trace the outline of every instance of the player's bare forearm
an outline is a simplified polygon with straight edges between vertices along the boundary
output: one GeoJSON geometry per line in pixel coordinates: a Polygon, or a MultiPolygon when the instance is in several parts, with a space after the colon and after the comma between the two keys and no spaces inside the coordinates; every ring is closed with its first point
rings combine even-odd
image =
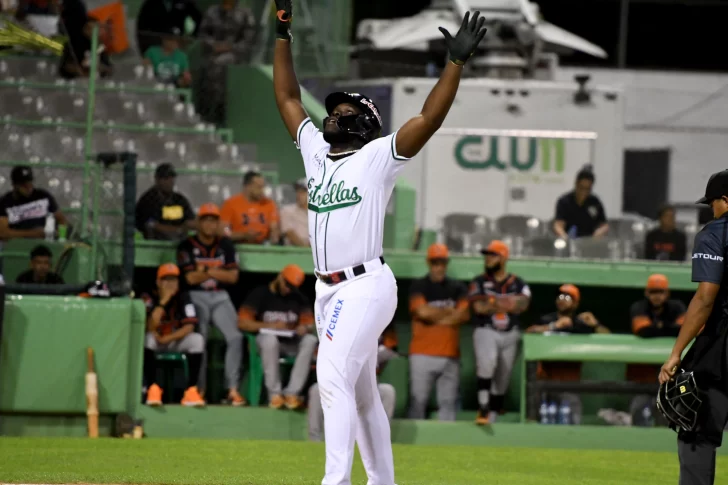
{"type": "Polygon", "coordinates": [[[419,115],[409,120],[397,133],[395,142],[398,154],[403,157],[411,158],[417,154],[440,127],[444,121],[452,105],[458,89],[463,68],[449,61],[439,79],[428,96],[419,115]]]}
{"type": "Polygon", "coordinates": [[[208,271],[209,276],[215,279],[220,282],[227,284],[233,284],[237,283],[239,276],[239,270],[236,268],[227,269],[219,268],[210,268],[208,271]]]}
{"type": "Polygon", "coordinates": [[[191,271],[185,274],[185,279],[190,286],[196,286],[210,279],[211,275],[205,272],[201,271],[191,271]]]}
{"type": "Polygon", "coordinates": [[[680,358],[685,349],[688,345],[698,334],[705,324],[713,308],[714,301],[718,291],[719,285],[711,283],[701,282],[687,309],[685,320],[679,332],[671,354],[672,357],[680,358]]]}
{"type": "Polygon", "coordinates": [[[593,235],[596,238],[605,236],[608,233],[609,227],[607,223],[604,223],[596,229],[593,235]]]}
{"type": "Polygon", "coordinates": [[[187,324],[182,327],[176,330],[170,334],[165,337],[168,342],[172,342],[180,340],[192,332],[194,328],[194,326],[190,324],[187,324]]]}
{"type": "Polygon", "coordinates": [[[417,318],[425,321],[429,323],[435,323],[439,320],[448,316],[448,309],[440,308],[427,305],[422,305],[413,310],[413,315],[417,318]]]}
{"type": "Polygon", "coordinates": [[[519,295],[514,298],[514,308],[508,312],[515,314],[520,314],[524,312],[529,308],[530,302],[530,298],[524,295],[519,295]]]}
{"type": "Polygon", "coordinates": [[[290,45],[290,41],[281,39],[276,39],[275,43],[273,69],[273,83],[276,103],[282,119],[291,137],[296,141],[297,130],[301,123],[306,119],[307,115],[302,103],[300,87],[295,73],[290,45]]]}
{"type": "Polygon", "coordinates": [[[445,325],[455,326],[464,324],[470,321],[470,311],[468,307],[463,308],[456,308],[450,309],[447,315],[440,322],[440,324],[445,325]]]}
{"type": "Polygon", "coordinates": [[[165,311],[161,306],[157,306],[152,311],[147,319],[147,330],[150,332],[155,332],[157,329],[160,323],[165,311]]]}
{"type": "Polygon", "coordinates": [[[569,237],[568,236],[565,230],[565,222],[560,220],[556,220],[553,224],[553,231],[554,231],[556,235],[565,239],[569,237]]]}

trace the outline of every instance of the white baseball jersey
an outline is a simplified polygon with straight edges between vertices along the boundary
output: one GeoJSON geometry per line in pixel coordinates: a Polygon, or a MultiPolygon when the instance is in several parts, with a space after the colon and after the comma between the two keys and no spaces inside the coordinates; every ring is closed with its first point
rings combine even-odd
{"type": "Polygon", "coordinates": [[[303,157],[308,187],[308,217],[309,235],[316,271],[327,273],[338,271],[379,258],[383,252],[383,233],[386,208],[393,191],[396,177],[408,159],[397,155],[395,143],[396,133],[374,140],[352,155],[335,161],[327,157],[330,147],[323,137],[323,133],[315,127],[311,119],[307,117],[298,128],[296,144],[303,157]]]}

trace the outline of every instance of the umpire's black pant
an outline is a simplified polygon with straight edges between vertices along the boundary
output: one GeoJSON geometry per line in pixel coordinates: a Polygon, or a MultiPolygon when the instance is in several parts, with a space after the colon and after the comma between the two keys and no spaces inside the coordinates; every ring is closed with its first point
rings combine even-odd
{"type": "Polygon", "coordinates": [[[728,396],[722,391],[710,388],[703,396],[704,401],[701,407],[695,432],[691,433],[680,432],[678,436],[678,452],[680,464],[680,472],[679,485],[714,485],[716,461],[716,449],[722,445],[723,430],[728,422],[728,396]]]}

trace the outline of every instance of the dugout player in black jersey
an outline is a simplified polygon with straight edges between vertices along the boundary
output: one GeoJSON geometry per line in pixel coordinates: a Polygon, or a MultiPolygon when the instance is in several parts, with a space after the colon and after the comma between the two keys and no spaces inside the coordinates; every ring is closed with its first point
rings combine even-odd
{"type": "MultiPolygon", "coordinates": [[[[227,402],[234,406],[246,405],[245,399],[239,394],[240,374],[243,353],[242,342],[243,336],[237,325],[237,314],[226,288],[238,282],[239,269],[236,251],[230,239],[220,236],[220,210],[214,203],[206,203],[201,206],[198,212],[198,229],[197,233],[181,242],[178,247],[178,263],[184,277],[184,288],[188,290],[191,298],[197,309],[201,335],[207,340],[210,323],[214,324],[223,335],[226,341],[225,368],[225,378],[228,391],[227,402]]],[[[206,360],[204,357],[198,386],[201,390],[205,390],[206,360]]]]}
{"type": "Polygon", "coordinates": [[[485,273],[475,278],[469,289],[472,321],[476,326],[473,337],[475,349],[479,412],[475,423],[479,425],[486,425],[493,422],[498,412],[502,411],[505,393],[508,387],[520,340],[519,315],[528,309],[531,296],[530,288],[521,278],[506,272],[506,266],[509,255],[509,249],[505,242],[494,240],[482,252],[485,256],[485,273]]]}
{"type": "Polygon", "coordinates": [[[144,373],[147,389],[146,405],[157,406],[162,404],[162,389],[156,382],[156,352],[178,352],[186,354],[189,373],[187,387],[181,402],[182,405],[198,407],[204,406],[205,402],[198,391],[196,385],[200,370],[204,348],[204,340],[201,334],[195,332],[198,321],[195,307],[191,301],[188,293],[179,290],[179,268],[175,264],[169,263],[159,266],[157,273],[156,290],[151,294],[142,295],[147,311],[147,329],[144,354],[144,373]]]}
{"type": "Polygon", "coordinates": [[[728,395],[726,360],[726,344],[728,332],[728,287],[725,268],[728,251],[728,169],[712,175],[707,184],[705,196],[696,203],[711,205],[715,219],[709,223],[696,235],[692,257],[692,281],[698,282],[698,288],[688,307],[686,315],[670,356],[660,370],[659,379],[661,386],[658,401],[666,418],[678,427],[678,452],[680,464],[680,485],[713,485],[715,477],[716,450],[722,443],[723,430],[728,422],[728,395]],[[695,342],[681,362],[682,353],[694,338],[695,342]],[[698,407],[695,396],[702,401],[698,407]],[[688,376],[691,371],[694,379],[688,376]]]}

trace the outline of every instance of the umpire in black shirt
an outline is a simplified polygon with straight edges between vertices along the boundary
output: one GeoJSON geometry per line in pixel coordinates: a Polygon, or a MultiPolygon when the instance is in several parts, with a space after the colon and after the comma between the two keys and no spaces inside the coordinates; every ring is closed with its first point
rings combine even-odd
{"type": "MultiPolygon", "coordinates": [[[[698,288],[689,305],[685,318],[670,356],[660,370],[659,379],[661,385],[677,377],[678,368],[688,372],[692,371],[702,403],[698,409],[696,423],[692,430],[678,429],[678,452],[680,463],[680,485],[713,485],[715,476],[716,450],[722,443],[723,430],[728,420],[728,393],[726,361],[726,350],[728,330],[728,285],[725,268],[728,251],[728,169],[710,176],[705,194],[697,203],[711,205],[715,219],[709,223],[696,235],[692,258],[692,281],[698,282],[698,288]],[[681,362],[682,353],[694,338],[693,346],[681,362]]],[[[685,393],[685,387],[681,386],[680,392],[685,393]]]]}

